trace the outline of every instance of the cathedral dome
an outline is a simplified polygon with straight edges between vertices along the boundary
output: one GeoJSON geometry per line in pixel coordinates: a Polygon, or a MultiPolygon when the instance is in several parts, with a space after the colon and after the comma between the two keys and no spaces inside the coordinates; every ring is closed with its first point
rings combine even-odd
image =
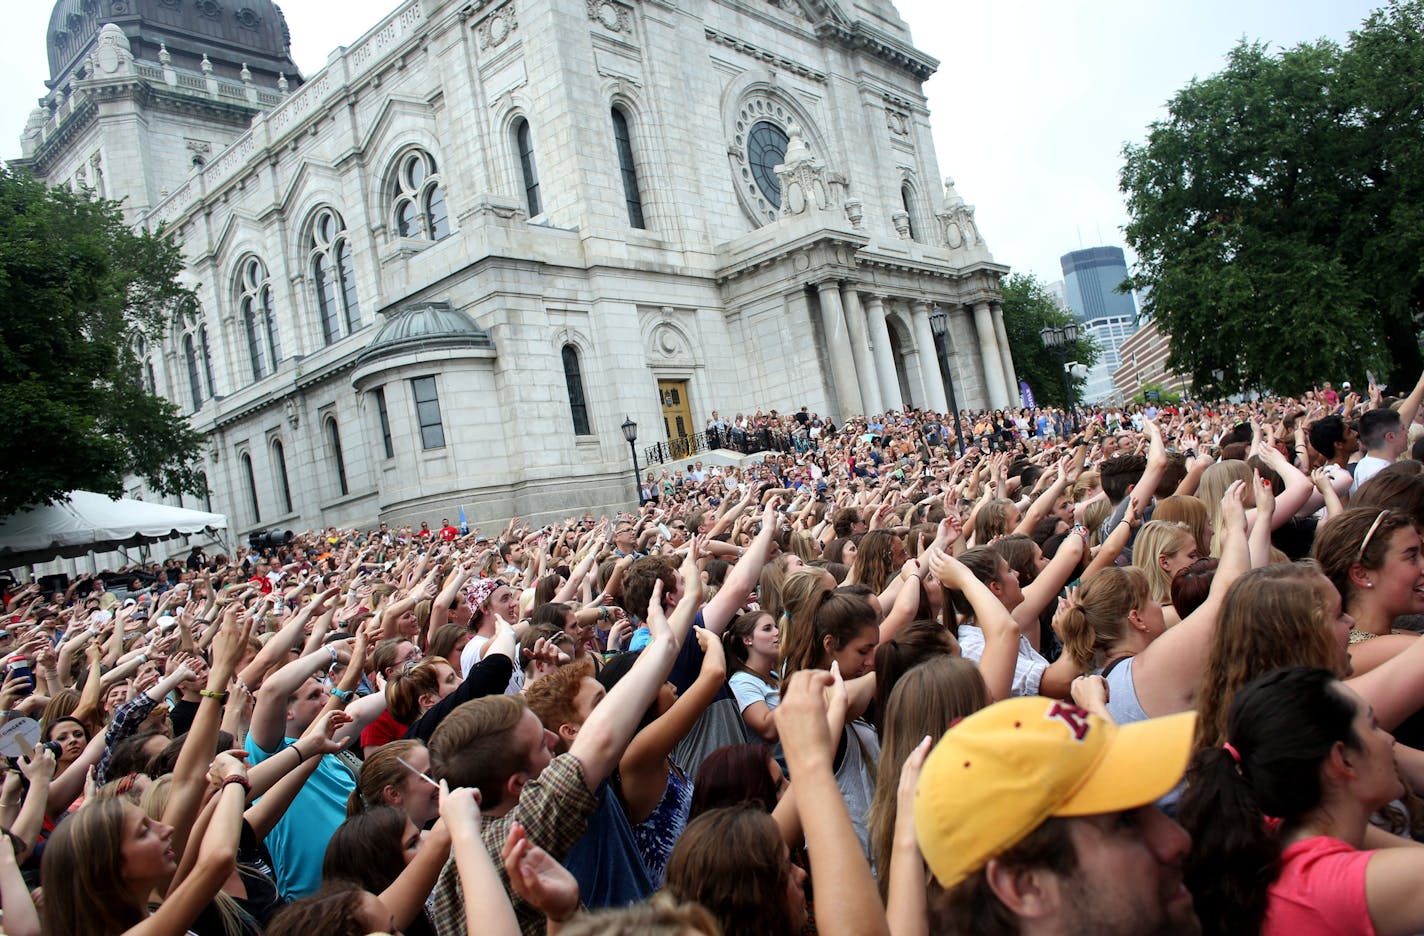
{"type": "Polygon", "coordinates": [[[408,306],[389,316],[356,361],[358,368],[374,361],[415,351],[436,348],[467,348],[494,350],[492,336],[464,312],[453,308],[449,303],[436,301],[408,306]]]}
{"type": "Polygon", "coordinates": [[[93,47],[101,26],[110,22],[118,26],[129,40],[137,61],[158,62],[160,47],[168,48],[174,68],[196,70],[206,54],[220,77],[235,77],[246,63],[256,83],[273,87],[281,72],[295,85],[300,79],[290,55],[290,35],[281,9],[271,0],[57,0],[46,32],[51,88],[66,79],[93,47]]]}

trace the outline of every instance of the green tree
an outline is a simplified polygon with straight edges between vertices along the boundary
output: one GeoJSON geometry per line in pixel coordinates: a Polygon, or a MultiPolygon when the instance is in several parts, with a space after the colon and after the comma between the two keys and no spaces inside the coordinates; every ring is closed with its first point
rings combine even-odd
{"type": "Polygon", "coordinates": [[[11,453],[0,487],[0,517],[40,502],[52,502],[75,488],[121,496],[125,475],[139,475],[158,493],[202,493],[203,480],[195,465],[201,439],[175,405],[145,391],[135,343],[156,344],[174,314],[192,307],[195,296],[176,281],[183,264],[180,251],[163,234],[134,234],[123,219],[118,205],[60,188],[50,189],[27,175],[0,169],[0,412],[5,413],[11,453]]]}
{"type": "MultiPolygon", "coordinates": [[[[1003,316],[1006,333],[1018,378],[1029,383],[1038,404],[1065,407],[1068,403],[1064,379],[1064,368],[1057,352],[1044,347],[1039,333],[1046,327],[1061,327],[1073,320],[1072,314],[1064,310],[1039,279],[1031,274],[1011,274],[1001,282],[1003,316]]],[[[1067,349],[1067,360],[1091,367],[1099,358],[1101,351],[1094,338],[1081,330],[1078,341],[1067,349]]],[[[1081,404],[1085,378],[1072,376],[1073,402],[1081,404]]]]}
{"type": "Polygon", "coordinates": [[[1205,396],[1255,389],[1297,394],[1324,379],[1362,381],[1368,368],[1387,375],[1392,386],[1412,385],[1421,369],[1417,330],[1424,295],[1424,138],[1424,0],[1392,4],[1372,15],[1344,48],[1325,40],[1274,53],[1261,44],[1244,42],[1230,52],[1223,72],[1191,83],[1169,101],[1167,118],[1152,125],[1145,144],[1127,146],[1120,180],[1131,219],[1124,234],[1139,256],[1131,286],[1152,288],[1144,308],[1173,339],[1169,367],[1188,375],[1205,396]]]}

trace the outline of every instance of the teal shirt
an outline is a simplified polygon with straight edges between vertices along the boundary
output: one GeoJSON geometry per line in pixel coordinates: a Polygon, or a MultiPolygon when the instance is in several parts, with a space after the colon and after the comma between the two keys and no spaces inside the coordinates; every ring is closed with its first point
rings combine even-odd
{"type": "MultiPolygon", "coordinates": [[[[337,756],[325,755],[282,817],[268,834],[265,843],[272,857],[279,892],[286,901],[294,901],[315,893],[320,888],[322,865],[327,844],[339,825],[345,821],[347,798],[356,785],[355,776],[337,756]]],[[[282,752],[298,739],[285,738],[274,752],[262,751],[249,735],[245,744],[250,763],[255,765],[282,752]]]]}

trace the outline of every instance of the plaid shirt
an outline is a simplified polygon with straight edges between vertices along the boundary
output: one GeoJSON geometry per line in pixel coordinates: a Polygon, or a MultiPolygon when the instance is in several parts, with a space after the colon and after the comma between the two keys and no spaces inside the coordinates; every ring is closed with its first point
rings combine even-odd
{"type": "Polygon", "coordinates": [[[95,786],[102,785],[108,781],[107,771],[114,748],[121,742],[138,733],[142,724],[159,704],[145,692],[140,692],[137,697],[120,707],[115,713],[112,721],[106,731],[105,742],[105,749],[95,770],[95,786]]]}
{"type": "MultiPolygon", "coordinates": [[[[531,843],[542,848],[555,860],[562,862],[575,843],[583,836],[589,819],[598,803],[584,779],[582,762],[567,752],[556,757],[538,777],[525,785],[518,802],[509,812],[498,818],[486,818],[482,824],[482,838],[514,908],[524,936],[544,936],[547,922],[542,914],[511,891],[500,854],[512,824],[517,821],[523,826],[531,843]]],[[[442,871],[428,905],[437,933],[441,936],[467,936],[464,898],[455,861],[452,856],[442,871]]]]}

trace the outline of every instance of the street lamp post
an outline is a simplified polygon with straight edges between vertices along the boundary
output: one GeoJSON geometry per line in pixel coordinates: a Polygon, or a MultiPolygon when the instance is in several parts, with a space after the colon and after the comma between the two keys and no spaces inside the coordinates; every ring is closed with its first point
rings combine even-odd
{"type": "Polygon", "coordinates": [[[1080,429],[1079,417],[1067,359],[1069,346],[1075,344],[1078,339],[1078,325],[1076,321],[1071,320],[1062,327],[1046,326],[1040,331],[1041,340],[1045,348],[1055,351],[1059,359],[1064,378],[1065,390],[1073,422],[1072,431],[1076,434],[1080,429]]]}
{"type": "Polygon", "coordinates": [[[630,417],[625,416],[625,420],[621,427],[624,436],[630,447],[633,462],[635,494],[641,507],[644,503],[640,481],[640,470],[636,453],[637,425],[630,417]]]}
{"type": "Polygon", "coordinates": [[[964,438],[953,378],[948,365],[945,341],[948,324],[948,315],[944,309],[936,305],[930,313],[929,318],[936,349],[936,354],[943,381],[946,387],[949,404],[953,416],[958,456],[964,457],[964,438]]]}

